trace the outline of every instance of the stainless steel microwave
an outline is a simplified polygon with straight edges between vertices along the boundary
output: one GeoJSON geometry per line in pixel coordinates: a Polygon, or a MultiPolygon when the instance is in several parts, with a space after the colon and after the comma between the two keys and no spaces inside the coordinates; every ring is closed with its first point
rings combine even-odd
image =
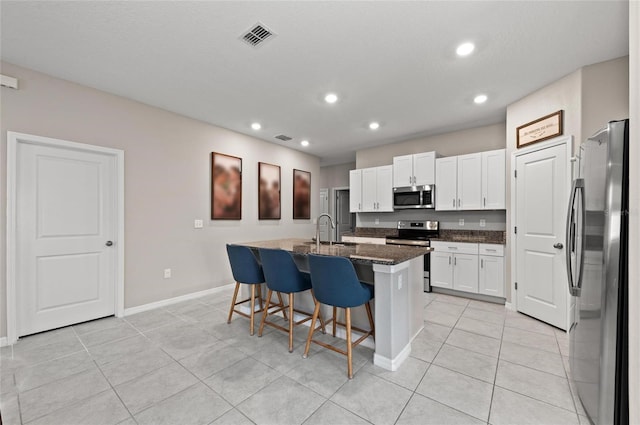
{"type": "Polygon", "coordinates": [[[406,209],[416,209],[420,208],[427,209],[435,209],[435,185],[424,185],[422,186],[415,186],[399,187],[393,188],[393,206],[395,210],[406,209]]]}

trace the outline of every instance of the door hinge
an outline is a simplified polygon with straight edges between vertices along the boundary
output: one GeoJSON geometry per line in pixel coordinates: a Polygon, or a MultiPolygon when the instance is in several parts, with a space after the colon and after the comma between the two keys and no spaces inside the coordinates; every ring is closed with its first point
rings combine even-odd
{"type": "Polygon", "coordinates": [[[514,233],[517,234],[517,226],[515,226],[514,229],[514,233]]]}
{"type": "Polygon", "coordinates": [[[519,283],[515,282],[515,290],[519,289],[518,288],[518,284],[519,283]]]}

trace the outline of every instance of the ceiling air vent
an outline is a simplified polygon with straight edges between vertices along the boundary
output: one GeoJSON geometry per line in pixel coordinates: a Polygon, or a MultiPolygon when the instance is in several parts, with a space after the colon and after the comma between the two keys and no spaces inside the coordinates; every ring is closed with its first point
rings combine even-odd
{"type": "Polygon", "coordinates": [[[282,134],[274,136],[277,139],[284,141],[288,141],[292,140],[292,138],[288,136],[282,134]]]}
{"type": "Polygon", "coordinates": [[[270,37],[275,36],[275,34],[264,25],[258,22],[249,30],[241,35],[240,38],[241,40],[250,45],[256,47],[270,37]]]}

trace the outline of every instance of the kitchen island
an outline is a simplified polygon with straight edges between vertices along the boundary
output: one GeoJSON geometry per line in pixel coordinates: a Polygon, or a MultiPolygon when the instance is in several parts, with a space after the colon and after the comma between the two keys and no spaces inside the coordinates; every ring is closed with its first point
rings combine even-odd
{"type": "MultiPolygon", "coordinates": [[[[375,297],[373,305],[375,329],[375,345],[374,364],[388,370],[396,370],[411,353],[411,340],[423,329],[423,258],[432,248],[389,245],[355,244],[321,244],[318,250],[315,242],[302,239],[282,239],[276,240],[250,242],[238,244],[254,249],[263,248],[281,249],[291,252],[300,270],[308,272],[307,254],[316,254],[349,258],[353,263],[360,280],[374,285],[375,297]]],[[[353,320],[355,326],[367,327],[366,317],[355,316],[353,320]]],[[[310,294],[308,299],[299,301],[312,306],[310,294]]]]}

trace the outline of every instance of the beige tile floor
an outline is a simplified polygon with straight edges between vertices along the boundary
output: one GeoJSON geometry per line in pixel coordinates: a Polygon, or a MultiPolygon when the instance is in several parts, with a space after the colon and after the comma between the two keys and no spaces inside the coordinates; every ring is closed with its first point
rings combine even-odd
{"type": "Polygon", "coordinates": [[[504,310],[503,306],[439,294],[425,294],[424,329],[413,342],[411,356],[396,373],[372,365],[372,350],[358,346],[354,358],[355,378],[347,380],[345,358],[314,345],[308,359],[301,358],[306,327],[297,329],[294,353],[287,353],[287,335],[269,327],[262,337],[248,335],[248,320],[238,316],[227,326],[226,315],[231,293],[193,300],[119,319],[107,318],[23,338],[17,344],[0,349],[0,402],[3,424],[260,424],[578,424],[588,422],[568,382],[568,341],[565,333],[521,314],[504,310]]]}

